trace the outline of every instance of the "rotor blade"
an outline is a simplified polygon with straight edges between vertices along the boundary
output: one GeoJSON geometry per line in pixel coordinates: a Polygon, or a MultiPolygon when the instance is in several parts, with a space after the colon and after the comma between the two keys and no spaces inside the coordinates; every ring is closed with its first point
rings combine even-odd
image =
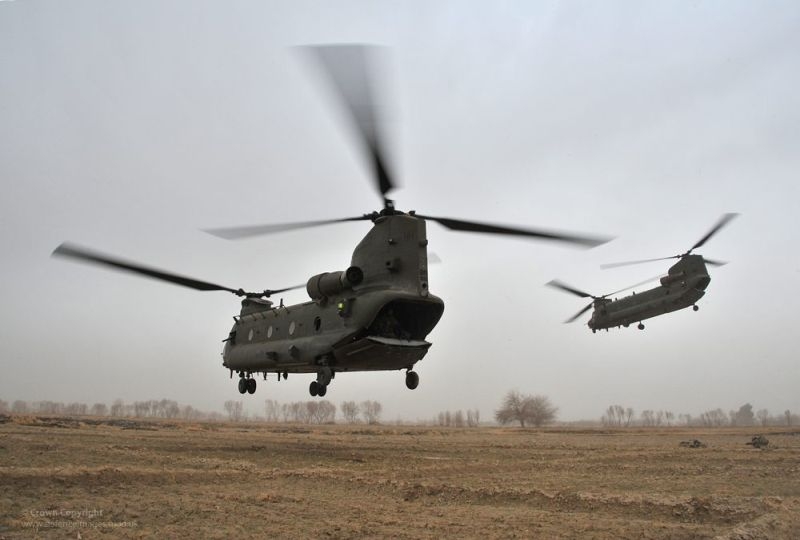
{"type": "Polygon", "coordinates": [[[426,216],[418,214],[413,214],[417,217],[436,222],[451,230],[519,236],[565,242],[580,245],[586,247],[595,247],[611,240],[611,238],[603,237],[592,237],[552,231],[524,229],[515,227],[476,222],[442,217],[426,216]]]}
{"type": "Polygon", "coordinates": [[[709,239],[734,218],[740,214],[737,213],[725,213],[709,232],[690,248],[689,252],[704,245],[709,239]]]}
{"type": "Polygon", "coordinates": [[[552,280],[546,284],[551,287],[556,288],[583,298],[589,297],[593,298],[594,297],[590,294],[580,290],[572,287],[564,283],[557,280],[552,280]]]}
{"type": "Polygon", "coordinates": [[[565,324],[574,322],[577,319],[590,309],[592,308],[593,304],[592,302],[572,317],[563,322],[565,323],[565,324]]]}
{"type": "Polygon", "coordinates": [[[298,289],[306,287],[306,284],[297,285],[280,289],[273,289],[275,290],[269,289],[263,291],[263,296],[269,297],[274,294],[278,294],[284,292],[298,289]]]}
{"type": "Polygon", "coordinates": [[[607,269],[620,267],[625,266],[645,263],[673,259],[682,257],[679,255],[674,256],[642,260],[630,261],[614,263],[605,264],[601,264],[600,267],[602,269],[607,269]]]}
{"type": "Polygon", "coordinates": [[[660,276],[656,276],[640,282],[633,285],[628,286],[619,290],[603,295],[603,298],[609,297],[624,291],[638,287],[655,281],[660,280],[663,274],[658,275],[660,276]]]}
{"type": "Polygon", "coordinates": [[[729,263],[726,262],[728,261],[721,261],[708,259],[704,257],[703,259],[706,264],[713,266],[723,266],[729,263]]]}
{"type": "Polygon", "coordinates": [[[377,116],[378,108],[373,95],[374,74],[370,60],[374,60],[379,47],[365,45],[351,44],[302,47],[315,57],[332,84],[334,92],[343,103],[354,123],[369,160],[376,186],[383,197],[396,186],[387,164],[385,151],[383,147],[383,136],[379,129],[377,116]]]}
{"type": "Polygon", "coordinates": [[[164,281],[202,291],[226,291],[236,294],[243,292],[239,289],[234,289],[215,284],[186,277],[119,259],[97,252],[66,243],[63,243],[53,251],[52,256],[67,257],[94,264],[102,265],[164,281]]]}
{"type": "Polygon", "coordinates": [[[204,229],[205,232],[221,238],[230,240],[241,239],[261,235],[319,226],[344,222],[368,220],[373,219],[368,214],[364,216],[325,220],[277,224],[269,224],[250,226],[228,227],[222,228],[204,229]]]}

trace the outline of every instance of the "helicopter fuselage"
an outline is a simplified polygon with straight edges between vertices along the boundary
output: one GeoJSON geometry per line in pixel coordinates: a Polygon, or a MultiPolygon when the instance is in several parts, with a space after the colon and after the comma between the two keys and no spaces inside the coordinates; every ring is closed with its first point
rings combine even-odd
{"type": "Polygon", "coordinates": [[[710,282],[710,278],[702,256],[698,255],[687,255],[669,269],[667,275],[661,278],[661,285],[646,291],[632,294],[622,298],[613,300],[601,298],[595,300],[593,314],[587,325],[593,330],[630,325],[663,314],[694,306],[699,299],[703,297],[710,282]]]}
{"type": "Polygon", "coordinates": [[[257,373],[307,373],[412,369],[415,363],[423,358],[432,344],[424,340],[438,322],[444,310],[444,301],[428,292],[426,227],[424,220],[400,213],[377,217],[371,229],[354,251],[350,267],[347,271],[318,274],[308,280],[307,291],[312,300],[301,304],[274,306],[268,299],[248,298],[242,301],[242,310],[228,336],[223,352],[223,366],[245,378],[257,373]]]}

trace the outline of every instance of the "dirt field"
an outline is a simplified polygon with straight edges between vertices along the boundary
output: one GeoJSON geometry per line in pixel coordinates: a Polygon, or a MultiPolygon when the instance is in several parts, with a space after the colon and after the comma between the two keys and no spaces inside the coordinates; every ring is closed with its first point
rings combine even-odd
{"type": "Polygon", "coordinates": [[[519,538],[800,538],[800,430],[765,430],[770,448],[761,451],[745,444],[758,429],[602,431],[598,430],[523,430],[511,428],[451,429],[442,428],[189,423],[19,417],[0,425],[0,538],[311,538],[454,538],[458,537],[519,538]],[[679,447],[680,440],[699,438],[709,447],[696,449],[679,447]]]}

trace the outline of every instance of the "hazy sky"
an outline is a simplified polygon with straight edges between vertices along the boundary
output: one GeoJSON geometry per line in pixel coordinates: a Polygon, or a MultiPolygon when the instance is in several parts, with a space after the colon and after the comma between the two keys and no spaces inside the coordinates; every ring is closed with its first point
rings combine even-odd
{"type": "MultiPolygon", "coordinates": [[[[48,257],[64,239],[197,278],[251,290],[292,286],[319,272],[345,269],[369,223],[352,223],[234,242],[208,236],[200,228],[355,216],[381,207],[340,109],[292,46],[325,43],[376,43],[390,48],[384,84],[392,152],[401,187],[393,193],[398,208],[436,215],[614,235],[615,242],[587,251],[540,242],[452,232],[429,223],[430,247],[444,262],[430,269],[430,290],[445,300],[445,315],[429,337],[434,346],[417,368],[422,383],[414,392],[405,389],[403,372],[341,375],[325,396],[332,401],[376,399],[384,404],[384,420],[430,418],[440,410],[479,409],[488,420],[508,389],[550,396],[563,419],[598,418],[609,404],[696,414],[712,408],[735,409],[747,401],[774,414],[800,410],[800,227],[800,91],[800,5],[796,2],[475,2],[49,1],[0,1],[0,334],[0,398],[86,402],[169,398],[207,410],[221,410],[225,399],[243,399],[251,412],[260,413],[267,397],[284,402],[308,399],[309,375],[260,384],[256,395],[241,396],[221,365],[220,350],[239,307],[237,298],[222,292],[203,293],[48,257]],[[698,313],[686,310],[647,321],[645,332],[632,328],[592,334],[584,322],[561,324],[586,303],[542,285],[555,277],[599,295],[665,272],[668,262],[601,271],[599,263],[672,255],[689,249],[725,211],[743,214],[698,252],[732,263],[716,270],[698,313]]],[[[304,290],[285,294],[287,304],[306,301],[304,290]]]]}

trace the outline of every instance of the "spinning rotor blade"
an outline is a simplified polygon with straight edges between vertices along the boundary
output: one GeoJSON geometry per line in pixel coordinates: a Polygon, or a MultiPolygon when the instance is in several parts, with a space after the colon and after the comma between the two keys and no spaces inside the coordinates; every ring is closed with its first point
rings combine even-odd
{"type": "Polygon", "coordinates": [[[240,289],[235,289],[167,272],[135,263],[119,259],[97,252],[66,243],[63,243],[53,251],[52,256],[57,256],[75,259],[80,261],[104,266],[141,275],[155,279],[202,291],[226,291],[241,296],[268,296],[273,293],[281,292],[305,286],[303,285],[271,291],[267,290],[262,293],[248,293],[240,289]]]}
{"type": "Polygon", "coordinates": [[[706,264],[713,266],[723,266],[727,264],[729,264],[725,261],[721,261],[708,259],[704,257],[703,259],[706,264]]]}
{"type": "Polygon", "coordinates": [[[94,264],[107,266],[117,269],[142,275],[159,280],[164,281],[202,291],[226,291],[236,294],[237,290],[219,285],[190,278],[166,272],[108,256],[100,253],[66,243],[63,243],[53,251],[52,255],[71,258],[94,264]]]}
{"type": "Polygon", "coordinates": [[[362,142],[371,166],[374,182],[388,207],[386,196],[396,185],[387,165],[383,134],[379,130],[377,114],[378,108],[373,95],[373,84],[375,80],[370,60],[374,60],[379,47],[353,44],[302,47],[313,55],[332,84],[334,92],[343,103],[356,127],[359,137],[362,142]]]}
{"type": "Polygon", "coordinates": [[[697,243],[693,245],[687,253],[691,253],[693,250],[702,246],[714,235],[723,227],[733,219],[740,214],[737,213],[725,213],[720,219],[705,236],[700,239],[697,243]]]}
{"type": "Polygon", "coordinates": [[[563,322],[565,323],[565,324],[574,322],[576,320],[580,317],[590,309],[592,308],[593,304],[589,304],[584,308],[572,317],[563,322]]]}
{"type": "Polygon", "coordinates": [[[245,295],[254,296],[261,296],[269,298],[271,295],[298,289],[305,288],[307,284],[302,284],[280,289],[267,289],[260,293],[245,293],[245,295]]]}
{"type": "Polygon", "coordinates": [[[417,217],[427,220],[436,222],[451,230],[473,232],[478,232],[527,237],[571,243],[587,247],[595,247],[611,240],[610,238],[583,236],[553,231],[535,230],[499,225],[441,217],[428,216],[417,214],[413,214],[417,217]]]}
{"type": "Polygon", "coordinates": [[[606,269],[615,268],[625,266],[645,263],[680,258],[681,256],[679,255],[674,256],[642,260],[630,261],[614,263],[605,264],[601,264],[599,268],[606,269]]]}
{"type": "Polygon", "coordinates": [[[600,298],[606,298],[625,291],[656,281],[660,279],[662,275],[659,275],[640,282],[635,284],[604,295],[600,298]]]}
{"type": "Polygon", "coordinates": [[[336,219],[277,224],[270,224],[250,226],[231,227],[208,229],[204,229],[205,232],[221,238],[230,240],[241,239],[261,235],[319,226],[338,223],[354,221],[370,220],[372,218],[368,215],[363,216],[336,219]]]}
{"type": "Polygon", "coordinates": [[[590,294],[565,284],[557,280],[552,280],[545,285],[547,285],[556,288],[583,298],[589,297],[594,298],[594,296],[590,294]]]}

